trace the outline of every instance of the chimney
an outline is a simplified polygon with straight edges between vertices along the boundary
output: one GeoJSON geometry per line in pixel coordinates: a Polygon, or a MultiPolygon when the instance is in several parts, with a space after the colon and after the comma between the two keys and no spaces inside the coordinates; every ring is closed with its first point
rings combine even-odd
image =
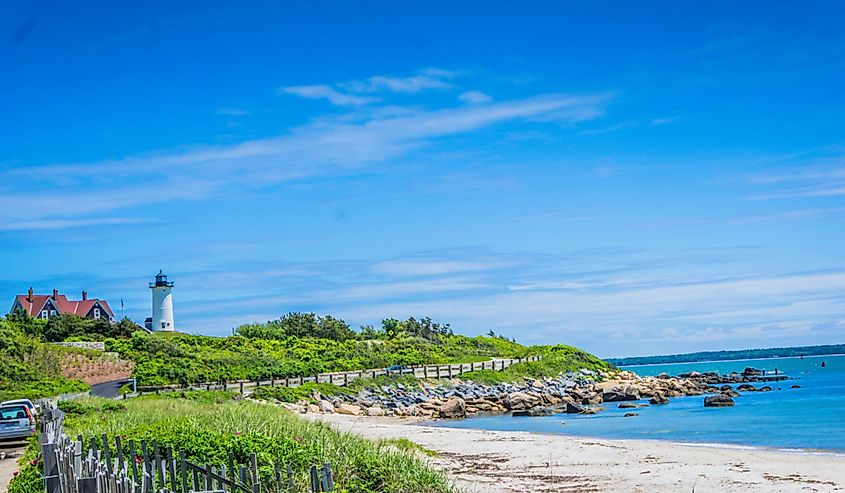
{"type": "Polygon", "coordinates": [[[33,302],[33,290],[31,286],[28,291],[27,301],[31,303],[33,302]]]}
{"type": "Polygon", "coordinates": [[[58,296],[58,291],[57,289],[53,289],[52,298],[54,300],[56,300],[58,296]]]}
{"type": "Polygon", "coordinates": [[[82,300],[84,301],[88,299],[87,295],[87,291],[82,290],[82,300]]]}

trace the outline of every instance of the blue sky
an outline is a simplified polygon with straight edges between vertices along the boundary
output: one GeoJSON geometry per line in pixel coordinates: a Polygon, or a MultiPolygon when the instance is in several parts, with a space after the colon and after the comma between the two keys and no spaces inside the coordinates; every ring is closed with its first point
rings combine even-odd
{"type": "Polygon", "coordinates": [[[0,297],[9,301],[32,285],[38,291],[89,292],[118,306],[123,297],[129,317],[140,321],[150,313],[148,282],[160,268],[174,280],[176,324],[183,331],[225,335],[238,323],[273,319],[289,311],[332,313],[358,326],[388,317],[431,316],[471,335],[493,330],[526,343],[573,343],[603,356],[845,342],[845,31],[845,7],[833,2],[711,2],[695,6],[673,2],[484,2],[263,2],[175,4],[171,2],[9,5],[0,21],[0,297]]]}

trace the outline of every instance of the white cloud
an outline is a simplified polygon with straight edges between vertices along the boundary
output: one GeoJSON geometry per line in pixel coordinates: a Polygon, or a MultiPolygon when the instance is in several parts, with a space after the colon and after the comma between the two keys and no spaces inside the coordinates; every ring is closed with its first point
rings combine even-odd
{"type": "Polygon", "coordinates": [[[365,93],[391,92],[416,94],[423,91],[435,89],[447,89],[453,87],[447,80],[457,77],[459,73],[440,69],[427,69],[421,71],[416,75],[409,77],[374,76],[364,80],[352,81],[339,84],[340,87],[350,92],[365,93]]]}
{"type": "Polygon", "coordinates": [[[228,116],[245,116],[250,114],[250,112],[239,108],[227,107],[225,108],[221,108],[217,110],[217,114],[228,116]]]}
{"type": "Polygon", "coordinates": [[[493,100],[489,95],[479,91],[468,91],[459,95],[459,100],[465,102],[474,104],[487,103],[493,100]]]}
{"type": "Polygon", "coordinates": [[[427,111],[409,109],[371,114],[363,118],[349,120],[343,116],[324,119],[292,129],[285,135],[226,146],[206,146],[100,162],[12,169],[0,172],[0,224],[6,224],[71,218],[93,220],[95,214],[179,200],[199,200],[213,195],[230,194],[317,175],[350,173],[406,155],[409,151],[426,146],[431,140],[467,133],[499,123],[532,120],[575,122],[599,116],[609,98],[602,95],[569,95],[551,94],[532,98],[499,102],[480,106],[458,107],[427,111]]]}
{"type": "Polygon", "coordinates": [[[322,84],[320,85],[292,86],[280,88],[280,92],[295,95],[309,99],[324,99],[338,106],[360,106],[372,103],[378,101],[378,98],[351,95],[342,93],[327,85],[322,84]]]}

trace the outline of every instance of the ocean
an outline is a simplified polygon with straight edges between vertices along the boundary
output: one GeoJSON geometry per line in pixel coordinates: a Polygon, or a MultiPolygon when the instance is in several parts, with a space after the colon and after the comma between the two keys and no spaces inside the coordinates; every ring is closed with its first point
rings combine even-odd
{"type": "Polygon", "coordinates": [[[680,442],[820,451],[845,452],[845,356],[815,356],[802,358],[785,358],[632,366],[622,367],[643,376],[652,376],[664,372],[674,375],[691,371],[728,373],[742,370],[749,366],[760,369],[779,370],[795,380],[753,385],[771,385],[775,390],[771,392],[745,392],[737,398],[735,408],[703,408],[703,396],[671,398],[668,405],[619,410],[616,403],[605,404],[606,410],[594,415],[574,415],[560,414],[542,417],[479,416],[456,421],[439,421],[427,424],[446,427],[548,433],[604,438],[635,439],[653,439],[680,442]],[[638,416],[625,418],[624,413],[637,412],[638,416]],[[801,387],[793,390],[793,384],[801,387]]]}

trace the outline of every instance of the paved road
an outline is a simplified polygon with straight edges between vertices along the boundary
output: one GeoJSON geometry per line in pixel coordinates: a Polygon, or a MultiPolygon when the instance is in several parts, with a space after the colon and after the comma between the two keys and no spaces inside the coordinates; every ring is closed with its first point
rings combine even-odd
{"type": "Polygon", "coordinates": [[[19,468],[17,461],[26,446],[26,441],[20,442],[0,442],[0,456],[6,456],[0,460],[0,493],[6,493],[8,488],[8,482],[12,479],[13,475],[19,468]]]}
{"type": "Polygon", "coordinates": [[[119,390],[124,384],[131,383],[131,379],[122,379],[94,385],[91,387],[90,394],[94,396],[109,398],[115,398],[119,397],[119,390]]]}

